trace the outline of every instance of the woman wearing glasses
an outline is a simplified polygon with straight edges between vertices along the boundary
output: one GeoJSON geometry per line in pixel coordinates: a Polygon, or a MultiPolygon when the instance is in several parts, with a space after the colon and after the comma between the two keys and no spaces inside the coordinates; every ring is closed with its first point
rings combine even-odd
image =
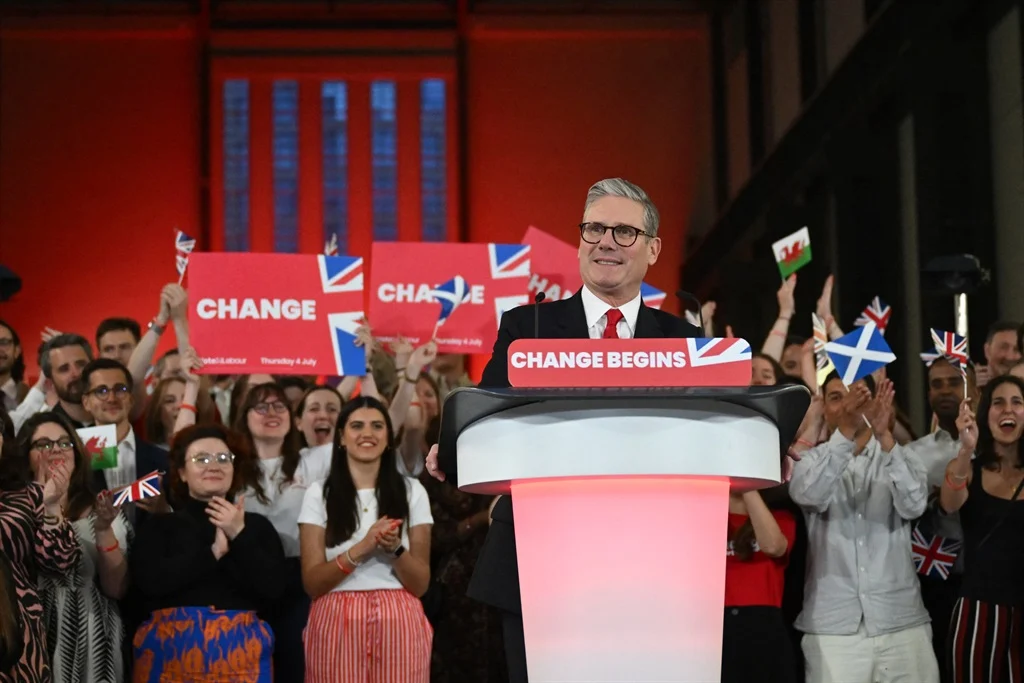
{"type": "Polygon", "coordinates": [[[244,500],[232,500],[242,486],[246,458],[234,455],[244,448],[221,426],[191,426],[175,436],[170,453],[170,484],[180,508],[172,514],[155,516],[139,531],[130,560],[131,579],[151,615],[135,635],[133,680],[137,683],[156,683],[164,681],[271,682],[274,633],[256,614],[273,609],[280,597],[284,583],[284,557],[280,540],[269,520],[260,515],[244,511],[244,500]]]}
{"type": "MultiPolygon", "coordinates": [[[[68,462],[58,461],[50,464],[41,449],[43,434],[47,433],[50,441],[63,438],[48,427],[23,425],[22,433],[30,436],[29,444],[39,444],[40,448],[32,447],[27,451],[18,448],[14,442],[11,422],[5,419],[0,424],[3,428],[0,440],[0,551],[10,563],[13,581],[18,597],[17,623],[23,631],[23,645],[20,657],[11,670],[0,672],[0,683],[48,683],[53,680],[48,661],[42,603],[36,590],[39,574],[65,574],[75,570],[81,558],[81,551],[73,529],[61,507],[71,474],[68,462]],[[43,465],[32,470],[32,460],[41,460],[43,465]]],[[[65,440],[72,431],[66,423],[61,425],[65,440]]]]}
{"type": "Polygon", "coordinates": [[[127,585],[126,551],[131,533],[126,519],[112,506],[109,491],[97,498],[91,487],[92,475],[89,457],[78,435],[61,416],[48,411],[29,417],[19,434],[17,449],[19,455],[28,460],[36,479],[48,479],[53,468],[59,465],[67,468],[69,484],[59,502],[60,508],[72,525],[82,555],[76,571],[40,577],[39,588],[43,606],[43,623],[48,636],[47,647],[54,680],[64,683],[119,683],[124,680],[124,661],[121,655],[123,628],[117,601],[125,596],[127,585]]]}

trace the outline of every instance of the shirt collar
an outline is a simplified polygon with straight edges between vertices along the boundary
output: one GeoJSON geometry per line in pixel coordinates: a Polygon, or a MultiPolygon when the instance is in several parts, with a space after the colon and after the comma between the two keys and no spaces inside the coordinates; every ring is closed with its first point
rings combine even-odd
{"type": "MultiPolygon", "coordinates": [[[[582,288],[581,295],[588,329],[594,326],[607,312],[612,307],[600,299],[584,285],[582,288]]],[[[631,332],[635,334],[637,319],[641,302],[641,296],[639,292],[632,300],[618,307],[622,314],[631,332]]]]}
{"type": "Polygon", "coordinates": [[[136,439],[133,428],[129,425],[129,430],[126,436],[118,445],[119,448],[123,446],[127,446],[134,453],[136,449],[136,439]]]}
{"type": "Polygon", "coordinates": [[[0,386],[0,391],[14,400],[17,396],[17,383],[11,378],[10,378],[0,386]]]}

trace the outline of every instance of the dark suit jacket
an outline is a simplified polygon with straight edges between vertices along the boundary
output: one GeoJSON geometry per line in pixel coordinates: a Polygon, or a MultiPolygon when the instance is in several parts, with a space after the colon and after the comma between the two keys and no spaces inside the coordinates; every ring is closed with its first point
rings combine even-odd
{"type": "MultiPolygon", "coordinates": [[[[484,371],[480,387],[509,387],[507,368],[507,353],[511,342],[524,338],[567,339],[590,338],[581,295],[579,290],[572,298],[539,304],[537,334],[534,328],[535,305],[520,306],[503,315],[491,358],[484,371]]],[[[495,507],[492,516],[493,520],[467,592],[470,597],[510,612],[521,613],[521,608],[512,501],[510,496],[503,496],[495,507]]],[[[702,336],[699,329],[675,316],[641,304],[636,323],[635,338],[677,338],[702,336]]],[[[439,464],[448,477],[457,482],[457,468],[453,457],[439,464]]]]}

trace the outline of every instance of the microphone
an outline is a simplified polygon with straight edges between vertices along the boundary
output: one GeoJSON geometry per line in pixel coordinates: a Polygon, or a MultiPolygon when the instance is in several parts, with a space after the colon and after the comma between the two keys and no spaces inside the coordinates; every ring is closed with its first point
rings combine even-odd
{"type": "Polygon", "coordinates": [[[690,293],[681,289],[676,291],[676,295],[684,304],[684,309],[689,311],[689,302],[696,304],[698,317],[700,324],[701,333],[704,334],[704,324],[702,308],[702,303],[697,297],[690,293]]]}
{"type": "Polygon", "coordinates": [[[540,291],[534,296],[534,326],[535,338],[539,338],[539,304],[545,300],[546,296],[544,292],[540,291]]]}

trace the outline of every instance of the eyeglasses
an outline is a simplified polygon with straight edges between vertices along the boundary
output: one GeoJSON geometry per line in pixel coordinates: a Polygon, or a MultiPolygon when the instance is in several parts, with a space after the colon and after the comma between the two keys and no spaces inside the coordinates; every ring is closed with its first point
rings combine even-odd
{"type": "Polygon", "coordinates": [[[579,224],[581,236],[584,241],[590,244],[599,244],[607,231],[611,230],[615,242],[622,247],[630,247],[635,243],[639,235],[650,237],[649,233],[634,227],[626,225],[608,226],[594,222],[588,222],[579,224]]]}
{"type": "Polygon", "coordinates": [[[129,394],[130,390],[127,385],[120,383],[115,385],[112,388],[105,385],[100,386],[85,392],[84,395],[89,395],[91,394],[102,400],[108,399],[112,391],[117,398],[123,398],[129,394]]]}
{"type": "Polygon", "coordinates": [[[65,452],[74,450],[74,443],[69,439],[62,439],[55,441],[48,439],[39,439],[31,444],[31,448],[39,451],[45,454],[49,454],[55,451],[60,451],[65,452]]]}
{"type": "Polygon", "coordinates": [[[275,414],[282,414],[288,411],[286,404],[280,401],[274,401],[267,403],[269,402],[258,403],[253,406],[252,410],[261,415],[267,415],[271,413],[271,411],[275,414]]]}
{"type": "Polygon", "coordinates": [[[213,464],[224,466],[232,464],[235,458],[234,454],[228,452],[224,452],[213,454],[201,452],[194,455],[189,458],[192,462],[201,467],[207,467],[213,464]]]}

